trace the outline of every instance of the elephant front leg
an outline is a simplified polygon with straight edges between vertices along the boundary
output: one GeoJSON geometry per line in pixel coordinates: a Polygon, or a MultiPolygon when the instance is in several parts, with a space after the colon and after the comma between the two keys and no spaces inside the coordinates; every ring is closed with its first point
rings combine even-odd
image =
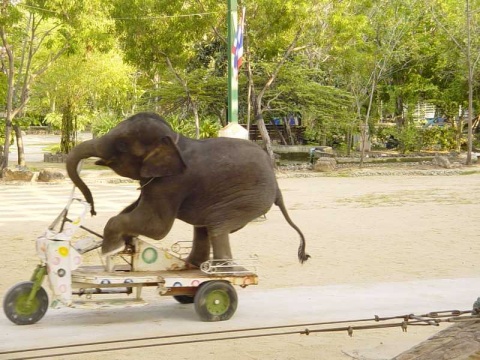
{"type": "MultiPolygon", "coordinates": [[[[102,246],[102,251],[104,255],[111,255],[116,253],[121,250],[124,246],[125,248],[124,252],[128,253],[132,253],[134,251],[133,244],[133,236],[129,234],[119,235],[115,229],[119,230],[119,224],[108,224],[111,222],[115,223],[116,219],[114,221],[112,217],[105,227],[104,234],[104,240],[102,246]]],[[[122,210],[121,214],[128,214],[137,208],[140,198],[139,198],[122,210]]]]}
{"type": "Polygon", "coordinates": [[[105,256],[109,256],[119,252],[124,249],[126,245],[128,240],[132,238],[132,235],[128,234],[123,234],[120,230],[120,226],[121,220],[117,219],[121,216],[115,216],[110,219],[107,223],[104,229],[103,239],[102,246],[102,254],[105,256]]]}
{"type": "Polygon", "coordinates": [[[104,236],[102,246],[102,254],[106,256],[112,255],[122,250],[130,238],[141,235],[154,239],[159,240],[165,237],[171,229],[175,218],[171,216],[166,216],[163,218],[159,217],[151,218],[152,211],[148,211],[137,206],[133,211],[126,213],[122,213],[109,219],[104,229],[104,236]]]}
{"type": "Polygon", "coordinates": [[[198,267],[205,261],[209,260],[210,256],[210,249],[211,249],[207,228],[203,227],[194,227],[194,235],[192,245],[192,249],[189,255],[186,260],[187,263],[198,267]]]}

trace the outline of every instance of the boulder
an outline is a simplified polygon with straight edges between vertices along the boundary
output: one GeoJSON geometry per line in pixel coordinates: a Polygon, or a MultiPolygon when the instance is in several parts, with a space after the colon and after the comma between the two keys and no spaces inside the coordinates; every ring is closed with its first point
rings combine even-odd
{"type": "Polygon", "coordinates": [[[3,170],[3,180],[8,181],[14,181],[31,182],[34,176],[34,173],[24,168],[16,169],[15,170],[7,168],[3,170]]]}
{"type": "Polygon", "coordinates": [[[64,163],[66,162],[67,154],[61,153],[54,153],[56,154],[48,153],[44,153],[44,162],[55,163],[64,163]]]}
{"type": "Polygon", "coordinates": [[[314,165],[313,170],[317,172],[327,172],[334,171],[336,168],[337,161],[333,158],[325,158],[321,157],[316,161],[314,165]]]}
{"type": "Polygon", "coordinates": [[[65,175],[61,172],[55,169],[42,169],[39,174],[37,181],[42,182],[51,182],[62,181],[65,179],[65,175]]]}
{"type": "Polygon", "coordinates": [[[433,163],[433,164],[446,169],[450,169],[452,166],[447,156],[441,156],[437,154],[432,161],[433,163]]]}

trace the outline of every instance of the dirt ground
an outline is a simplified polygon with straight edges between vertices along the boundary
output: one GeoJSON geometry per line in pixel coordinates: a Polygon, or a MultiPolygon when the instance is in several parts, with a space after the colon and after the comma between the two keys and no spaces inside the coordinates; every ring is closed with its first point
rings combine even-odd
{"type": "MultiPolygon", "coordinates": [[[[235,258],[247,258],[253,255],[258,255],[258,271],[261,289],[294,288],[298,286],[322,286],[336,284],[364,284],[388,282],[401,282],[425,279],[447,279],[479,277],[480,269],[478,262],[480,251],[478,225],[480,209],[480,174],[477,167],[463,175],[422,176],[410,175],[331,177],[302,175],[290,173],[279,174],[279,181],[290,216],[303,231],[307,241],[307,252],[313,257],[302,266],[297,261],[298,236],[285,221],[276,206],[269,212],[265,221],[254,222],[230,237],[235,258]]],[[[202,359],[387,359],[428,338],[446,326],[410,328],[405,334],[399,328],[378,330],[358,331],[351,338],[345,332],[314,334],[309,336],[291,335],[240,340],[172,346],[142,350],[142,358],[202,359]]],[[[33,184],[24,185],[0,184],[0,251],[4,256],[0,281],[0,292],[3,296],[9,287],[19,281],[28,280],[36,262],[34,239],[54,218],[50,212],[62,208],[70,186],[66,183],[45,185],[33,184]]],[[[97,211],[101,214],[92,221],[97,228],[137,196],[132,186],[123,184],[92,185],[94,196],[103,190],[97,211]]],[[[127,359],[138,358],[138,350],[88,355],[88,359],[127,359]]],[[[191,227],[178,221],[170,234],[175,239],[191,239],[191,227]]],[[[87,356],[69,356],[68,359],[83,359],[87,356]]]]}

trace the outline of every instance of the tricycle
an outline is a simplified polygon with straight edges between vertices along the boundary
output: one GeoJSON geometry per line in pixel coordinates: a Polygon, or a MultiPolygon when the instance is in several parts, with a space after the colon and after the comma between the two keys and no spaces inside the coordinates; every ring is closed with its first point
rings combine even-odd
{"type": "MultiPolygon", "coordinates": [[[[142,289],[146,287],[153,288],[162,296],[171,296],[182,304],[193,303],[197,314],[202,321],[220,321],[230,319],[237,310],[237,294],[233,285],[244,287],[258,284],[258,278],[254,270],[247,270],[246,265],[230,259],[205,261],[199,268],[193,268],[183,259],[181,242],[174,243],[169,250],[146,238],[135,237],[130,245],[124,250],[114,255],[105,257],[101,256],[98,251],[102,243],[103,236],[83,225],[86,215],[90,210],[90,206],[87,202],[75,197],[75,186],[65,207],[54,221],[36,241],[36,250],[40,261],[29,281],[20,282],[12,287],[4,297],[3,308],[8,319],[19,325],[33,324],[41,320],[49,307],[55,308],[64,307],[95,309],[110,307],[125,307],[145,305],[147,303],[142,297],[142,289]],[[83,264],[87,254],[93,255],[100,260],[94,265],[83,264]],[[47,292],[42,286],[46,277],[48,281],[52,299],[50,302],[47,292]]],[[[249,259],[250,266],[254,267],[254,259],[249,259]]]]}

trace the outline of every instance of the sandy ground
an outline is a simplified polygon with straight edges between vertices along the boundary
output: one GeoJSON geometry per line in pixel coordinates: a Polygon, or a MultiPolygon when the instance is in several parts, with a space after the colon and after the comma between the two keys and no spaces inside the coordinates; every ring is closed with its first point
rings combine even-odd
{"type": "MultiPolygon", "coordinates": [[[[267,220],[252,223],[230,237],[235,258],[246,258],[257,254],[260,283],[257,287],[250,287],[245,291],[291,289],[293,299],[297,288],[304,286],[325,287],[345,284],[350,286],[394,283],[403,284],[422,280],[480,278],[477,216],[480,210],[480,173],[470,175],[432,176],[292,177],[288,174],[280,174],[279,182],[291,217],[303,231],[307,240],[307,250],[313,258],[301,266],[296,259],[298,235],[289,227],[276,206],[267,215],[267,220]]],[[[446,327],[409,327],[407,334],[397,328],[376,330],[356,331],[351,338],[345,332],[282,336],[181,345],[65,357],[69,359],[150,359],[158,358],[181,359],[333,359],[389,359],[446,327]]],[[[65,205],[71,186],[66,182],[59,184],[0,184],[0,252],[3,256],[0,280],[0,293],[2,297],[10,286],[29,279],[32,271],[38,262],[35,252],[35,240],[65,205]]],[[[106,221],[135,199],[138,193],[134,184],[110,184],[98,183],[99,176],[93,172],[87,180],[91,186],[97,205],[98,216],[88,220],[88,226],[101,232],[106,221]]],[[[34,168],[42,168],[47,165],[42,163],[45,144],[58,143],[58,137],[27,135],[25,139],[28,165],[34,168]]],[[[165,242],[191,239],[191,227],[178,221],[165,242]]],[[[292,316],[287,309],[279,322],[292,323],[292,316]]],[[[8,328],[8,322],[2,311],[0,322],[8,328]]],[[[0,332],[0,348],[7,346],[0,332]]],[[[342,314],[331,314],[331,318],[343,318],[342,314]]],[[[353,296],[352,309],[359,305],[353,296]]],[[[457,295],[452,287],[452,298],[457,295]]],[[[14,152],[10,161],[16,161],[14,152]]],[[[448,310],[433,308],[429,311],[448,310]]],[[[314,313],[311,320],[318,321],[314,313]]]]}
{"type": "MultiPolygon", "coordinates": [[[[260,279],[259,289],[294,288],[300,286],[321,286],[337,284],[366,284],[433,279],[449,279],[479,277],[478,214],[480,210],[480,174],[447,176],[319,177],[300,178],[280,176],[279,182],[291,217],[303,231],[307,240],[307,252],[313,257],[302,266],[296,259],[298,237],[285,221],[276,206],[267,214],[267,220],[252,223],[230,237],[235,258],[245,258],[258,254],[258,272],[260,279]]],[[[293,335],[162,347],[141,350],[143,358],[197,359],[388,359],[446,327],[437,327],[419,327],[402,334],[400,329],[357,331],[352,338],[345,333],[324,333],[307,336],[293,335]]],[[[34,240],[53,219],[55,214],[62,208],[68,195],[69,183],[49,185],[30,184],[22,185],[0,184],[0,251],[4,256],[0,281],[0,294],[4,294],[11,285],[28,279],[36,262],[34,240]]],[[[96,184],[91,187],[97,199],[99,216],[91,220],[92,227],[101,230],[102,224],[136,197],[137,192],[132,184],[96,184]]],[[[138,358],[138,350],[71,357],[68,359],[114,359],[138,358]]],[[[191,228],[178,221],[168,238],[190,240],[191,228]]],[[[351,298],[353,308],[356,298],[351,298]]]]}

